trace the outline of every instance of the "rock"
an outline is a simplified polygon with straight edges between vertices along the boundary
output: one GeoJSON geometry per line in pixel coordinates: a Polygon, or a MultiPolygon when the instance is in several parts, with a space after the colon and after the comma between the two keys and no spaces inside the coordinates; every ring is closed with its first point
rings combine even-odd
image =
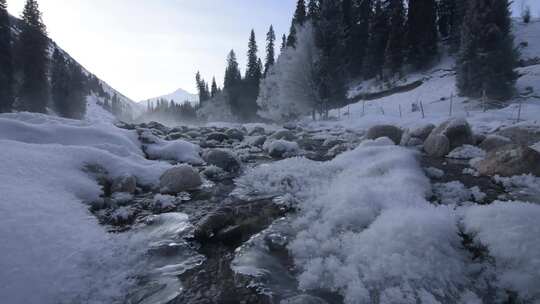
{"type": "Polygon", "coordinates": [[[271,137],[273,139],[282,140],[293,141],[297,140],[297,138],[295,134],[289,130],[281,130],[274,132],[271,137]]]}
{"type": "Polygon", "coordinates": [[[228,129],[227,131],[226,129],[225,135],[227,135],[229,139],[231,139],[239,141],[243,141],[244,139],[244,133],[241,131],[237,129],[228,129]]]}
{"type": "Polygon", "coordinates": [[[484,150],[488,152],[492,151],[512,143],[513,142],[509,139],[505,137],[497,135],[489,135],[480,143],[479,147],[484,150]]]}
{"type": "Polygon", "coordinates": [[[328,302],[318,297],[313,296],[309,295],[299,295],[297,296],[293,296],[295,297],[285,299],[280,302],[282,304],[327,304],[328,302]]]}
{"type": "Polygon", "coordinates": [[[266,141],[267,139],[267,137],[265,136],[255,136],[249,140],[249,144],[256,147],[262,147],[266,141]]]}
{"type": "Polygon", "coordinates": [[[411,137],[420,139],[424,142],[427,138],[435,128],[436,126],[432,124],[427,124],[425,125],[420,127],[412,130],[410,131],[410,135],[411,137]]]}
{"type": "Polygon", "coordinates": [[[510,139],[513,143],[521,145],[531,146],[540,141],[540,127],[534,126],[513,126],[501,130],[496,134],[510,139]]]}
{"type": "Polygon", "coordinates": [[[241,165],[236,156],[231,151],[219,149],[214,149],[206,151],[203,155],[203,158],[208,164],[216,166],[228,172],[236,172],[240,169],[241,165]]]}
{"type": "Polygon", "coordinates": [[[424,149],[429,156],[439,157],[443,157],[450,152],[450,143],[447,137],[439,134],[430,135],[424,143],[424,149]]]}
{"type": "Polygon", "coordinates": [[[274,141],[270,141],[265,143],[264,148],[272,158],[282,158],[294,156],[298,154],[300,150],[298,143],[284,140],[276,140],[274,141]]]}
{"type": "Polygon", "coordinates": [[[327,153],[326,156],[332,158],[336,157],[338,155],[348,151],[349,149],[349,147],[345,144],[339,144],[330,149],[327,153]]]}
{"type": "Polygon", "coordinates": [[[283,125],[283,128],[287,130],[296,130],[297,128],[297,124],[293,123],[287,123],[283,125]]]}
{"type": "Polygon", "coordinates": [[[195,224],[194,235],[195,239],[200,240],[207,240],[211,238],[221,229],[229,225],[234,223],[234,212],[229,208],[223,208],[209,214],[202,218],[199,222],[195,224]]]}
{"type": "Polygon", "coordinates": [[[266,132],[264,128],[259,126],[255,127],[248,133],[248,135],[253,136],[261,135],[265,135],[266,132]]]}
{"type": "Polygon", "coordinates": [[[424,143],[424,149],[430,156],[441,157],[445,156],[447,153],[456,148],[465,145],[474,145],[474,138],[470,126],[466,120],[460,118],[458,119],[450,119],[443,123],[432,131],[424,143]],[[446,140],[442,138],[446,136],[446,140]]]}
{"type": "Polygon", "coordinates": [[[183,133],[177,132],[173,132],[175,133],[169,133],[166,137],[165,139],[169,141],[177,140],[185,137],[183,133]]]}
{"type": "Polygon", "coordinates": [[[120,192],[133,194],[136,190],[136,179],[134,176],[126,175],[125,176],[121,176],[116,178],[112,181],[111,190],[111,191],[115,193],[120,192]]]}
{"type": "Polygon", "coordinates": [[[526,174],[532,174],[536,176],[540,176],[540,153],[537,151],[526,146],[522,145],[511,144],[490,152],[485,159],[476,164],[477,169],[480,174],[490,176],[498,175],[507,177],[526,174]]]}
{"type": "Polygon", "coordinates": [[[211,165],[209,166],[203,170],[202,174],[207,178],[210,179],[217,179],[227,175],[227,173],[222,169],[214,165],[211,165]]]}
{"type": "Polygon", "coordinates": [[[214,132],[207,135],[207,140],[211,140],[221,142],[228,140],[229,138],[226,134],[219,132],[214,132]]]}
{"type": "Polygon", "coordinates": [[[328,138],[324,141],[323,146],[328,148],[332,148],[338,145],[340,145],[346,143],[342,139],[330,137],[331,138],[328,138]]]}
{"type": "Polygon", "coordinates": [[[391,139],[395,144],[400,144],[402,136],[403,136],[403,131],[399,128],[395,126],[391,125],[377,125],[370,128],[367,133],[366,138],[372,140],[377,139],[383,137],[387,137],[391,139]]]}
{"type": "Polygon", "coordinates": [[[146,127],[152,129],[158,130],[164,133],[168,133],[170,131],[169,128],[160,123],[156,122],[150,122],[146,124],[141,125],[146,127]]]}
{"type": "Polygon", "coordinates": [[[473,137],[473,144],[476,145],[480,145],[486,138],[486,136],[482,134],[474,134],[473,137]]]}
{"type": "Polygon", "coordinates": [[[188,165],[180,165],[167,170],[160,178],[160,191],[165,194],[174,194],[185,191],[192,190],[196,189],[202,185],[202,181],[200,176],[198,172],[192,167],[188,165]]]}
{"type": "Polygon", "coordinates": [[[193,139],[197,138],[202,137],[202,134],[199,132],[195,131],[191,130],[193,131],[186,132],[186,135],[193,139]]]}

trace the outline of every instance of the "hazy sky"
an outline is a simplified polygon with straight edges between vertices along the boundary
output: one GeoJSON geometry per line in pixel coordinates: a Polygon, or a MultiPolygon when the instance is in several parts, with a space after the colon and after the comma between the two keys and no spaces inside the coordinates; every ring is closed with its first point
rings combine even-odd
{"type": "MultiPolygon", "coordinates": [[[[139,100],[170,93],[180,87],[195,92],[194,75],[198,69],[209,82],[214,74],[219,84],[222,83],[226,56],[231,49],[235,50],[242,68],[245,64],[248,40],[251,28],[255,29],[259,45],[260,56],[264,56],[265,35],[271,23],[279,36],[288,31],[296,0],[38,0],[50,37],[89,70],[132,99],[139,100]]],[[[7,0],[11,14],[19,16],[26,0],[7,0]]]]}
{"type": "MultiPolygon", "coordinates": [[[[139,100],[170,93],[180,87],[195,93],[194,74],[198,69],[209,82],[214,74],[221,86],[226,55],[230,49],[235,49],[242,68],[244,67],[250,29],[255,28],[259,45],[260,55],[264,57],[264,42],[268,26],[273,23],[279,41],[282,34],[288,31],[296,0],[38,0],[50,36],[64,49],[89,70],[132,99],[139,100]]],[[[513,12],[518,14],[522,1],[526,1],[532,8],[533,14],[538,15],[540,11],[540,0],[516,0],[513,12]]],[[[9,9],[12,14],[19,16],[26,0],[8,0],[9,9]]]]}

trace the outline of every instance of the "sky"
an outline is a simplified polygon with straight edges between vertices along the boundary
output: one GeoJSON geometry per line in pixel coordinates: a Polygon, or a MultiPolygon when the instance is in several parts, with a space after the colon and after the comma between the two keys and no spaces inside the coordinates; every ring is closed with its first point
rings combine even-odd
{"type": "MultiPolygon", "coordinates": [[[[208,82],[215,75],[218,85],[222,84],[227,54],[231,49],[235,49],[241,68],[245,67],[248,40],[251,29],[255,29],[261,58],[265,56],[265,38],[269,27],[272,23],[278,37],[289,30],[296,0],[37,0],[50,37],[87,69],[125,95],[137,101],[171,93],[179,88],[195,92],[195,73],[199,70],[208,82]]],[[[10,14],[20,16],[26,0],[7,0],[10,14]]]]}
{"type": "MultiPolygon", "coordinates": [[[[50,37],[87,69],[130,98],[137,101],[171,93],[179,88],[195,92],[194,74],[199,71],[208,82],[214,75],[220,86],[223,80],[226,56],[231,49],[235,49],[241,68],[245,66],[247,47],[250,30],[254,28],[257,36],[260,56],[264,58],[265,37],[269,26],[273,24],[279,41],[282,34],[288,32],[297,0],[38,0],[50,37]]],[[[534,15],[540,15],[540,0],[514,0],[513,13],[518,16],[523,2],[531,6],[534,15]]],[[[13,15],[20,16],[25,0],[8,0],[9,10],[13,15]]]]}

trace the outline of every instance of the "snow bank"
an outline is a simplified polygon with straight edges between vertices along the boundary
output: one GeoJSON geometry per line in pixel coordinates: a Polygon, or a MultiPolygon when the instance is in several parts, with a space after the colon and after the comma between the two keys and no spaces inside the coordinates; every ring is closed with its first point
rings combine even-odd
{"type": "Polygon", "coordinates": [[[156,159],[171,160],[177,161],[183,163],[187,163],[195,165],[203,163],[201,156],[200,158],[201,149],[198,145],[182,140],[169,141],[164,141],[160,140],[157,144],[151,144],[147,146],[146,151],[149,156],[156,159]]]}
{"type": "Polygon", "coordinates": [[[540,262],[540,227],[539,223],[540,215],[540,205],[520,202],[496,202],[488,206],[478,206],[467,209],[463,219],[463,224],[466,231],[474,236],[474,241],[487,248],[489,255],[493,257],[498,279],[495,283],[499,287],[517,291],[525,300],[534,301],[540,301],[540,262]]]}
{"type": "Polygon", "coordinates": [[[96,181],[82,170],[88,166],[99,166],[105,168],[111,178],[127,175],[134,175],[140,184],[155,185],[161,175],[170,165],[145,160],[136,140],[135,134],[109,125],[88,123],[57,118],[38,114],[0,114],[0,184],[2,219],[0,223],[0,251],[2,255],[0,262],[0,294],[6,303],[58,303],[62,302],[97,303],[109,303],[119,299],[130,282],[128,277],[134,269],[132,262],[135,252],[126,249],[127,243],[119,236],[109,235],[88,212],[87,207],[80,201],[91,201],[99,197],[101,190],[96,181]]]}

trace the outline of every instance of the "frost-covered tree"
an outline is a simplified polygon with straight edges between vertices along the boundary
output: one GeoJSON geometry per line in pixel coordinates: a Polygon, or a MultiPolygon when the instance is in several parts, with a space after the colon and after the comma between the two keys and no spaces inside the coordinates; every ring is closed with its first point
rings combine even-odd
{"type": "Polygon", "coordinates": [[[437,11],[436,0],[409,0],[407,24],[407,45],[408,61],[414,68],[419,69],[425,68],[436,58],[438,51],[437,11]]]}
{"type": "Polygon", "coordinates": [[[305,0],[298,0],[297,3],[296,9],[294,14],[289,34],[287,38],[287,46],[292,47],[296,46],[297,26],[302,26],[305,22],[307,17],[307,13],[305,4],[305,0]]]}
{"type": "Polygon", "coordinates": [[[317,0],[309,0],[307,8],[307,19],[312,21],[313,22],[317,21],[320,15],[319,6],[319,1],[317,0]]]}
{"type": "Polygon", "coordinates": [[[22,66],[22,82],[20,90],[20,97],[22,102],[22,106],[27,110],[34,112],[45,112],[49,96],[49,89],[47,76],[48,68],[48,52],[49,40],[47,36],[46,28],[42,20],[37,1],[35,0],[27,0],[22,15],[22,25],[17,52],[22,66]]]}
{"type": "Polygon", "coordinates": [[[11,42],[12,40],[10,23],[6,0],[0,0],[0,112],[8,112],[11,110],[13,103],[13,63],[11,42]]]}
{"type": "Polygon", "coordinates": [[[457,86],[462,96],[479,97],[485,92],[488,97],[501,100],[509,99],[514,94],[514,87],[517,75],[514,69],[517,65],[517,54],[511,29],[511,23],[510,4],[508,0],[471,0],[464,21],[463,26],[461,47],[457,62],[457,86]]]}
{"type": "Polygon", "coordinates": [[[300,117],[312,113],[321,102],[321,100],[318,89],[317,76],[318,70],[317,63],[319,59],[318,52],[315,42],[315,35],[313,26],[310,22],[306,22],[304,26],[298,27],[296,48],[289,47],[284,50],[261,83],[260,92],[257,102],[260,108],[258,114],[262,117],[276,121],[286,121],[298,119],[300,117]]]}
{"type": "Polygon", "coordinates": [[[266,41],[267,41],[266,50],[266,58],[264,68],[264,75],[266,75],[268,71],[268,70],[275,62],[275,42],[276,38],[274,30],[272,25],[271,25],[267,34],[266,41]]]}

